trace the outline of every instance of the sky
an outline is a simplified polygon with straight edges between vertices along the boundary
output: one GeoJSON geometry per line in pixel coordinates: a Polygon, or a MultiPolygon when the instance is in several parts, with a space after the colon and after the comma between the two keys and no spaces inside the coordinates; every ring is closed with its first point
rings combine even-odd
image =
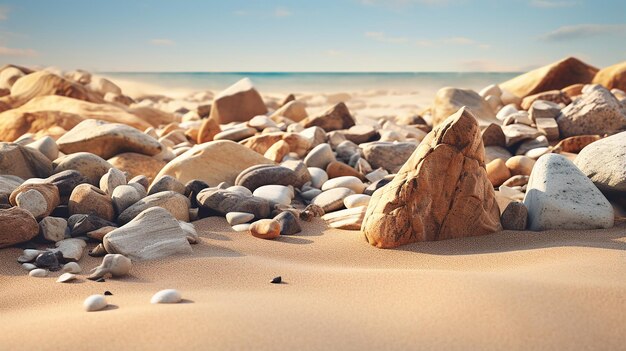
{"type": "Polygon", "coordinates": [[[626,1],[622,0],[338,0],[297,1],[185,0],[172,1],[150,0],[17,0],[0,2],[0,62],[5,63],[107,72],[208,71],[226,72],[279,71],[352,71],[373,72],[396,71],[523,71],[546,64],[567,56],[575,56],[597,67],[602,67],[626,60],[626,1]]]}

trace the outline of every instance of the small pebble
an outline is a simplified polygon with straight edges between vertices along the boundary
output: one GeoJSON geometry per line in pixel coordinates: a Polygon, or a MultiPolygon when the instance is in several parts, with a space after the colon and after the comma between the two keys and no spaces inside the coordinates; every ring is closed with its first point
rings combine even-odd
{"type": "Polygon", "coordinates": [[[70,262],[66,264],[65,264],[62,269],[61,272],[66,273],[80,273],[82,270],[78,263],[76,262],[70,262]]]}
{"type": "Polygon", "coordinates": [[[107,296],[112,296],[113,294],[109,291],[108,290],[104,292],[104,295],[107,296]]]}
{"type": "Polygon", "coordinates": [[[57,280],[56,282],[61,283],[63,283],[71,281],[76,279],[77,277],[75,274],[71,273],[63,273],[57,280]]]}
{"type": "Polygon", "coordinates": [[[104,309],[107,305],[107,301],[103,295],[92,295],[87,298],[84,301],[83,305],[84,309],[88,312],[97,311],[104,309]]]}
{"type": "Polygon", "coordinates": [[[239,224],[232,226],[232,229],[235,231],[239,232],[248,231],[251,225],[250,223],[242,223],[244,224],[239,224]]]}
{"type": "Polygon", "coordinates": [[[33,271],[32,270],[37,268],[37,266],[31,263],[24,263],[21,265],[25,270],[29,271],[33,271]]]}
{"type": "Polygon", "coordinates": [[[34,277],[46,277],[48,273],[48,271],[44,269],[38,268],[34,269],[33,269],[29,272],[29,276],[34,277]]]}
{"type": "Polygon", "coordinates": [[[282,277],[280,276],[278,276],[274,278],[271,280],[272,285],[273,284],[281,284],[282,282],[282,277]]]}
{"type": "Polygon", "coordinates": [[[151,298],[151,304],[155,304],[179,303],[182,299],[180,292],[174,289],[166,289],[158,292],[151,298]]]}

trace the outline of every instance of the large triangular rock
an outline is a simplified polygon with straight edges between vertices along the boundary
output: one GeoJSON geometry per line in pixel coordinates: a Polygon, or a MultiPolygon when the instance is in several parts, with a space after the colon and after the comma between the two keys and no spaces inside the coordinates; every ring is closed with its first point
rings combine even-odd
{"type": "Polygon", "coordinates": [[[259,115],[263,115],[267,113],[267,108],[258,92],[254,87],[250,79],[244,78],[218,94],[213,101],[210,114],[210,118],[221,124],[226,124],[232,122],[248,121],[253,117],[259,115]]]}
{"type": "Polygon", "coordinates": [[[165,208],[153,207],[142,212],[127,224],[110,232],[104,236],[103,241],[104,246],[108,253],[121,254],[133,260],[146,260],[162,258],[176,254],[187,253],[191,253],[192,249],[187,239],[187,233],[182,228],[178,221],[165,208]]]}
{"type": "Polygon", "coordinates": [[[493,188],[486,174],[484,159],[484,150],[480,130],[474,116],[467,110],[462,108],[429,133],[390,183],[374,192],[370,201],[362,230],[370,244],[383,248],[390,248],[418,241],[430,241],[487,234],[501,230],[499,211],[493,188]]]}

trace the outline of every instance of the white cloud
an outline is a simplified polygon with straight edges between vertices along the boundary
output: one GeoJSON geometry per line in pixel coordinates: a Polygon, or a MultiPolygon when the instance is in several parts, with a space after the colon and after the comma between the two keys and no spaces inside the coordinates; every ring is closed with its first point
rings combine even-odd
{"type": "Polygon", "coordinates": [[[22,57],[33,57],[38,55],[38,52],[32,49],[11,48],[7,47],[0,47],[0,56],[22,57]]]}
{"type": "Polygon", "coordinates": [[[572,40],[602,35],[626,35],[626,24],[581,24],[579,25],[563,26],[556,29],[541,36],[540,38],[547,41],[561,41],[572,40]]]}
{"type": "Polygon", "coordinates": [[[279,7],[275,9],[274,14],[275,17],[287,17],[292,15],[292,12],[287,9],[282,7],[279,7]]]}
{"type": "Polygon", "coordinates": [[[543,8],[558,8],[571,7],[576,5],[579,3],[576,1],[570,1],[550,0],[533,0],[529,2],[532,7],[543,8]]]}
{"type": "Polygon", "coordinates": [[[161,38],[157,38],[159,39],[154,39],[150,40],[150,42],[152,45],[161,46],[171,46],[175,45],[175,42],[173,40],[169,39],[161,38]]]}
{"type": "Polygon", "coordinates": [[[384,32],[366,32],[364,36],[373,40],[381,42],[399,44],[408,42],[408,39],[404,37],[391,37],[387,36],[384,32]]]}

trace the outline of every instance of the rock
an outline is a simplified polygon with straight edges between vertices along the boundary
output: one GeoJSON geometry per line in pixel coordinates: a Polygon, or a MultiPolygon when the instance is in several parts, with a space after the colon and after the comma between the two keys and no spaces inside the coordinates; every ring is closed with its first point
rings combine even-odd
{"type": "Polygon", "coordinates": [[[254,219],[255,215],[251,213],[241,212],[228,212],[230,213],[226,213],[226,219],[228,223],[232,226],[234,226],[240,224],[246,223],[254,219]]]}
{"type": "Polygon", "coordinates": [[[358,144],[364,143],[376,138],[378,134],[377,130],[373,127],[369,125],[355,125],[346,130],[340,132],[345,136],[346,139],[358,144]]]}
{"type": "Polygon", "coordinates": [[[306,109],[306,105],[299,101],[290,101],[282,106],[272,114],[270,118],[275,121],[279,120],[281,116],[289,119],[295,122],[299,122],[305,119],[308,115],[306,109]]]}
{"type": "Polygon", "coordinates": [[[311,117],[305,119],[300,122],[307,128],[314,126],[318,126],[328,132],[335,130],[340,130],[347,129],[355,125],[355,121],[347,107],[342,101],[329,109],[320,115],[311,118],[311,117]]]}
{"type": "Polygon", "coordinates": [[[514,176],[517,175],[525,175],[529,176],[530,175],[535,164],[535,160],[532,159],[526,156],[513,156],[506,161],[506,167],[510,170],[510,174],[514,176]]]}
{"type": "Polygon", "coordinates": [[[106,234],[103,240],[104,247],[108,253],[121,254],[133,260],[148,260],[161,258],[177,254],[192,252],[191,247],[187,239],[187,234],[181,227],[175,217],[172,216],[168,210],[160,207],[151,207],[142,212],[129,222],[123,226],[106,234]]]}
{"type": "Polygon", "coordinates": [[[58,156],[59,152],[59,148],[54,139],[49,136],[44,136],[36,141],[29,144],[27,146],[42,153],[45,156],[51,161],[54,161],[58,156]]]}
{"type": "Polygon", "coordinates": [[[320,207],[324,210],[325,214],[326,213],[338,210],[344,207],[344,199],[348,196],[354,194],[354,191],[348,188],[338,187],[339,188],[334,188],[324,191],[319,195],[314,198],[311,203],[320,207]]]}
{"type": "Polygon", "coordinates": [[[537,101],[544,101],[553,103],[557,104],[561,104],[565,106],[571,104],[571,99],[565,92],[558,90],[551,90],[542,92],[532,95],[526,97],[522,100],[521,107],[526,110],[530,110],[533,104],[537,101]]]}
{"type": "Polygon", "coordinates": [[[46,213],[46,204],[45,199],[41,193],[33,189],[22,192],[19,193],[16,198],[17,206],[30,212],[36,219],[45,217],[46,213]]]}
{"type": "Polygon", "coordinates": [[[27,263],[22,263],[22,268],[28,271],[32,271],[33,269],[37,269],[37,266],[33,265],[35,264],[27,263]]]}
{"type": "Polygon", "coordinates": [[[136,187],[139,191],[142,191],[141,187],[142,189],[143,187],[143,192],[147,192],[150,183],[147,177],[140,175],[141,176],[137,176],[133,177],[129,182],[128,180],[128,185],[129,185],[136,187]]]}
{"type": "Polygon", "coordinates": [[[115,214],[111,200],[109,196],[101,190],[90,184],[79,184],[73,191],[70,197],[68,205],[70,215],[79,214],[92,214],[108,221],[114,221],[115,214]]]}
{"type": "Polygon", "coordinates": [[[278,222],[280,226],[280,235],[291,235],[296,234],[302,231],[301,227],[297,218],[293,213],[289,211],[285,211],[277,215],[274,220],[278,222]]]}
{"type": "Polygon", "coordinates": [[[69,273],[64,273],[55,281],[58,283],[66,283],[74,280],[77,279],[77,275],[72,273],[71,273],[67,272],[69,273]]]}
{"type": "Polygon", "coordinates": [[[312,204],[309,204],[301,213],[300,211],[299,218],[302,220],[309,222],[315,217],[320,217],[324,215],[325,213],[323,209],[320,206],[312,204]]]}
{"type": "Polygon", "coordinates": [[[9,196],[9,201],[11,205],[18,206],[27,210],[33,214],[37,220],[47,216],[60,204],[60,199],[58,189],[54,184],[36,183],[32,183],[25,183],[16,188],[9,196]]]}
{"type": "Polygon", "coordinates": [[[309,167],[308,170],[311,176],[311,182],[313,183],[310,185],[316,188],[321,188],[324,183],[329,179],[327,173],[322,169],[314,167],[309,167]]]}
{"type": "Polygon", "coordinates": [[[556,154],[548,154],[539,158],[534,167],[528,183],[524,203],[528,210],[529,230],[539,231],[553,229],[588,229],[609,228],[613,226],[614,218],[612,206],[609,202],[596,187],[573,163],[563,156],[556,154]]]}
{"type": "Polygon", "coordinates": [[[31,148],[17,144],[7,143],[0,143],[0,174],[5,175],[13,175],[24,179],[35,178],[45,178],[52,174],[52,162],[40,152],[31,148]]]}
{"type": "Polygon", "coordinates": [[[582,149],[574,161],[574,163],[601,191],[610,193],[611,192],[626,193],[626,132],[622,132],[591,143],[582,149]]]}
{"type": "Polygon", "coordinates": [[[46,251],[42,251],[33,249],[25,249],[22,254],[18,257],[17,261],[20,263],[32,262],[42,253],[46,251]]]}
{"type": "Polygon", "coordinates": [[[178,303],[182,301],[181,293],[174,289],[166,289],[158,292],[151,298],[150,302],[153,304],[163,304],[178,303]]]}
{"type": "Polygon", "coordinates": [[[242,186],[254,192],[258,188],[267,185],[291,185],[295,186],[300,184],[297,174],[292,170],[286,167],[269,165],[259,165],[255,166],[252,166],[241,172],[235,181],[235,185],[242,186]]]}
{"type": "Polygon", "coordinates": [[[390,248],[413,242],[438,240],[488,234],[501,230],[499,210],[493,189],[485,171],[483,146],[479,127],[472,113],[465,109],[459,111],[431,131],[423,141],[411,157],[389,184],[373,193],[362,228],[369,243],[377,247],[390,248]]]}
{"type": "Polygon", "coordinates": [[[282,282],[282,277],[280,276],[276,276],[278,277],[274,277],[270,282],[270,283],[275,284],[281,284],[282,282]]]}
{"type": "Polygon", "coordinates": [[[611,134],[626,130],[626,114],[623,112],[619,102],[608,90],[600,86],[595,86],[596,88],[584,94],[578,99],[566,107],[562,109],[557,119],[558,126],[562,137],[568,137],[576,135],[595,134],[611,134]]]}
{"type": "Polygon", "coordinates": [[[623,61],[614,65],[604,68],[597,72],[593,79],[592,83],[596,84],[600,84],[609,89],[618,89],[626,91],[626,61],[623,61]]]}
{"type": "Polygon", "coordinates": [[[201,191],[197,197],[198,204],[203,208],[210,210],[222,215],[231,212],[245,212],[254,214],[256,219],[267,218],[270,214],[270,205],[268,200],[245,194],[239,192],[222,189],[212,188],[208,188],[201,191]]]}
{"type": "Polygon", "coordinates": [[[233,225],[232,228],[234,231],[239,232],[248,232],[251,225],[250,223],[243,223],[241,224],[233,225]]]}
{"type": "Polygon", "coordinates": [[[118,277],[124,276],[128,274],[132,266],[131,260],[123,255],[119,254],[107,254],[103,259],[102,263],[91,271],[91,273],[87,279],[96,280],[101,278],[118,277]]]}
{"type": "Polygon", "coordinates": [[[315,167],[325,169],[327,165],[331,162],[335,161],[335,157],[333,152],[329,144],[323,143],[313,148],[306,157],[304,161],[307,167],[315,167]]]}
{"type": "Polygon", "coordinates": [[[62,254],[59,252],[45,251],[38,255],[35,260],[34,263],[37,267],[50,269],[52,271],[56,271],[61,268],[59,260],[62,258],[62,254]]]}
{"type": "Polygon", "coordinates": [[[193,180],[186,183],[185,186],[185,190],[184,194],[190,201],[192,208],[197,208],[198,204],[196,198],[197,195],[200,191],[209,187],[209,185],[204,182],[200,180],[193,180]]]}
{"type": "Polygon", "coordinates": [[[0,175],[0,197],[4,199],[9,199],[11,193],[25,181],[16,176],[8,175],[0,175]]]}
{"type": "Polygon", "coordinates": [[[146,193],[139,190],[137,188],[130,185],[121,185],[116,187],[111,196],[112,203],[116,214],[118,215],[120,214],[129,207],[137,202],[146,196],[146,193]]]}
{"type": "Polygon", "coordinates": [[[567,153],[573,153],[577,154],[581,152],[583,148],[592,143],[601,139],[602,137],[598,135],[581,135],[579,136],[574,136],[566,138],[562,140],[553,148],[553,152],[556,153],[566,152],[567,153]]]}
{"type": "Polygon", "coordinates": [[[507,147],[518,143],[525,140],[532,139],[537,137],[542,134],[536,129],[532,127],[522,124],[512,124],[501,127],[506,137],[506,143],[507,147]]]}
{"type": "Polygon", "coordinates": [[[528,182],[529,176],[525,175],[515,175],[517,176],[513,176],[508,179],[501,185],[509,187],[525,186],[528,182]]]}
{"type": "Polygon", "coordinates": [[[353,191],[354,193],[359,194],[363,193],[366,187],[358,178],[351,176],[344,176],[330,179],[323,184],[321,190],[324,191],[336,188],[347,188],[353,191]]]}
{"type": "Polygon", "coordinates": [[[538,131],[545,135],[550,141],[559,140],[559,128],[557,123],[554,119],[550,118],[539,118],[535,120],[538,131]]]}
{"type": "Polygon", "coordinates": [[[125,174],[121,171],[115,168],[110,168],[102,177],[99,182],[101,190],[107,194],[111,195],[116,187],[123,185],[127,183],[125,174]]]}
{"type": "Polygon", "coordinates": [[[185,185],[177,180],[177,179],[173,177],[168,175],[164,175],[154,180],[148,191],[148,195],[152,195],[159,192],[168,191],[173,191],[178,193],[184,195],[186,190],[185,185]]]}
{"type": "Polygon", "coordinates": [[[271,160],[267,159],[255,152],[242,145],[229,141],[224,140],[222,141],[216,141],[194,146],[192,149],[184,153],[168,163],[158,174],[156,178],[166,175],[172,176],[182,183],[185,183],[192,180],[200,180],[205,182],[211,186],[215,186],[224,181],[233,185],[237,176],[244,170],[251,166],[259,164],[274,164],[271,160]]]}
{"type": "Polygon", "coordinates": [[[100,243],[91,250],[88,252],[89,256],[94,257],[102,257],[106,255],[108,253],[107,252],[102,243],[100,243]]]}
{"type": "MultiPolygon", "coordinates": [[[[114,230],[118,227],[116,226],[103,226],[103,227],[87,232],[86,235],[88,238],[96,240],[101,242],[103,239],[105,235],[114,230]]],[[[92,216],[90,217],[94,217],[96,216],[92,216]]]]}
{"type": "Polygon", "coordinates": [[[290,205],[293,197],[293,190],[288,187],[280,185],[265,185],[258,188],[253,192],[253,196],[265,199],[271,203],[281,204],[286,206],[290,205]]]}
{"type": "Polygon", "coordinates": [[[249,231],[252,236],[263,239],[274,239],[280,236],[281,227],[278,221],[271,219],[261,219],[251,224],[249,231]]]}
{"type": "Polygon", "coordinates": [[[347,230],[360,230],[367,210],[367,206],[361,206],[357,207],[341,210],[323,215],[322,218],[330,227],[335,228],[347,230]]]}
{"type": "Polygon", "coordinates": [[[86,178],[91,185],[98,186],[101,178],[112,166],[110,163],[98,156],[87,152],[80,152],[65,156],[59,160],[54,170],[54,174],[69,170],[76,170],[86,178]]]}
{"type": "Polygon", "coordinates": [[[108,304],[104,296],[102,295],[92,295],[85,299],[83,303],[83,308],[84,306],[85,311],[89,312],[98,311],[104,309],[108,304]]]}
{"type": "Polygon", "coordinates": [[[267,128],[276,128],[277,124],[272,120],[268,117],[264,115],[258,115],[249,120],[245,125],[248,127],[252,127],[253,128],[257,131],[262,131],[267,128]]]}
{"type": "Polygon", "coordinates": [[[18,207],[13,207],[8,209],[0,209],[0,248],[2,248],[25,242],[34,238],[39,233],[39,227],[36,220],[31,213],[18,207]]]}
{"type": "Polygon", "coordinates": [[[347,209],[349,209],[362,206],[367,206],[371,198],[371,196],[370,195],[358,194],[348,195],[344,200],[344,204],[347,209]]]}
{"type": "Polygon", "coordinates": [[[494,123],[490,123],[482,132],[482,138],[484,146],[497,146],[506,147],[506,138],[504,134],[500,125],[494,123]]]}
{"type": "Polygon", "coordinates": [[[409,142],[394,143],[386,142],[374,142],[363,145],[363,153],[364,157],[370,164],[374,168],[383,168],[392,173],[396,173],[409,158],[416,148],[416,144],[409,142]]]}
{"type": "Polygon", "coordinates": [[[526,206],[522,202],[514,201],[510,202],[502,213],[500,221],[504,230],[509,230],[522,231],[526,229],[528,214],[526,206]]]}
{"type": "Polygon", "coordinates": [[[306,165],[302,161],[294,160],[287,160],[283,162],[282,161],[281,166],[291,169],[295,173],[296,177],[296,183],[290,184],[297,188],[300,188],[306,183],[311,181],[311,176],[306,165]]]}
{"type": "Polygon", "coordinates": [[[165,161],[141,154],[135,153],[121,153],[109,159],[108,158],[108,163],[113,167],[127,173],[129,178],[133,178],[144,174],[151,182],[163,167],[168,163],[165,161]]]}
{"type": "Polygon", "coordinates": [[[519,144],[516,150],[516,155],[522,155],[526,154],[530,150],[538,148],[548,148],[549,144],[547,137],[543,135],[541,135],[533,139],[529,139],[519,144]]]}
{"type": "Polygon", "coordinates": [[[215,136],[220,133],[221,129],[218,122],[214,119],[209,117],[202,120],[202,123],[198,132],[198,135],[196,140],[197,144],[200,144],[208,142],[213,141],[215,136]]]}
{"type": "Polygon", "coordinates": [[[255,128],[249,127],[244,125],[224,130],[214,136],[213,140],[223,140],[240,141],[255,135],[257,131],[255,128]]]}
{"type": "Polygon", "coordinates": [[[375,170],[374,170],[366,175],[365,178],[369,181],[373,183],[381,179],[390,174],[383,168],[379,168],[375,170]]]}
{"type": "Polygon", "coordinates": [[[162,208],[169,212],[175,219],[187,222],[189,221],[189,216],[190,200],[180,193],[172,191],[163,191],[145,197],[130,206],[121,213],[118,217],[117,222],[123,225],[128,223],[142,213],[147,209],[157,207],[162,208]]]}
{"type": "Polygon", "coordinates": [[[490,106],[479,94],[472,90],[446,87],[439,90],[436,95],[433,107],[433,118],[432,122],[435,126],[441,123],[450,116],[458,111],[461,107],[466,106],[473,114],[480,126],[485,127],[492,123],[500,124],[490,106]]]}
{"type": "MultiPolygon", "coordinates": [[[[75,170],[66,170],[52,175],[45,179],[45,183],[53,184],[57,187],[59,194],[61,198],[66,199],[70,196],[75,187],[81,184],[88,183],[89,180],[85,177],[81,175],[81,173],[75,170]]],[[[61,202],[65,203],[68,201],[63,201],[61,202]]]]}
{"type": "Polygon", "coordinates": [[[67,222],[64,218],[54,217],[45,217],[39,222],[39,226],[40,232],[43,238],[48,241],[57,242],[63,240],[65,237],[67,229],[67,222]]]}
{"type": "MultiPolygon", "coordinates": [[[[311,147],[313,148],[321,144],[326,142],[328,138],[326,133],[321,127],[313,126],[300,131],[300,135],[306,138],[309,142],[311,147]]],[[[300,125],[298,124],[292,124],[295,125],[300,125]]]]}
{"type": "Polygon", "coordinates": [[[365,180],[365,177],[355,169],[342,162],[334,161],[329,163],[326,169],[329,178],[336,178],[344,176],[350,176],[355,177],[361,180],[365,180]]]}
{"type": "Polygon", "coordinates": [[[569,57],[557,62],[544,66],[523,74],[501,84],[500,87],[521,98],[534,94],[546,91],[564,88],[573,84],[582,83],[590,83],[598,70],[573,57],[569,57]]]}
{"type": "Polygon", "coordinates": [[[497,146],[487,146],[489,147],[485,147],[485,162],[488,163],[496,159],[501,159],[505,161],[513,155],[505,148],[497,146]]]}
{"type": "Polygon", "coordinates": [[[262,155],[265,154],[272,145],[280,140],[284,140],[289,145],[290,151],[295,153],[301,158],[305,156],[307,152],[311,147],[311,142],[305,137],[297,133],[273,132],[269,133],[265,133],[251,137],[240,142],[240,144],[262,155]]]}
{"type": "Polygon", "coordinates": [[[39,268],[35,268],[35,269],[30,270],[29,275],[31,277],[45,277],[48,275],[48,271],[44,269],[39,268]]]}
{"type": "Polygon", "coordinates": [[[79,261],[83,254],[85,249],[86,245],[85,241],[81,239],[72,238],[68,239],[64,239],[55,243],[56,249],[53,250],[53,252],[59,252],[65,262],[70,261],[74,262],[79,261]]]}
{"type": "Polygon", "coordinates": [[[83,270],[82,269],[77,262],[69,262],[62,266],[61,272],[66,273],[71,273],[76,274],[81,272],[83,270]]]}
{"type": "Polygon", "coordinates": [[[109,123],[99,120],[89,119],[80,123],[56,141],[60,150],[66,154],[70,154],[78,152],[90,152],[103,158],[107,159],[124,152],[134,152],[151,156],[159,154],[163,148],[161,144],[155,139],[144,133],[132,127],[123,124],[115,123],[109,123]]]}
{"type": "Polygon", "coordinates": [[[76,214],[71,216],[70,216],[67,222],[68,226],[70,229],[70,235],[73,237],[78,237],[105,227],[117,227],[117,225],[98,216],[93,214],[76,214]]]}
{"type": "Polygon", "coordinates": [[[226,124],[232,122],[240,122],[247,121],[258,115],[263,115],[267,113],[267,109],[261,97],[248,78],[244,78],[220,93],[214,98],[210,114],[210,118],[215,120],[219,124],[226,124]]]}
{"type": "Polygon", "coordinates": [[[505,181],[511,177],[511,173],[502,159],[495,159],[488,163],[486,167],[487,176],[491,184],[495,187],[499,186],[505,181]]]}
{"type": "Polygon", "coordinates": [[[538,118],[547,118],[556,119],[561,111],[561,107],[556,103],[548,101],[541,100],[534,101],[529,110],[529,116],[533,122],[538,118]]]}
{"type": "Polygon", "coordinates": [[[283,140],[280,140],[275,143],[264,153],[264,157],[275,162],[281,162],[286,155],[290,152],[289,144],[283,140]]]}

